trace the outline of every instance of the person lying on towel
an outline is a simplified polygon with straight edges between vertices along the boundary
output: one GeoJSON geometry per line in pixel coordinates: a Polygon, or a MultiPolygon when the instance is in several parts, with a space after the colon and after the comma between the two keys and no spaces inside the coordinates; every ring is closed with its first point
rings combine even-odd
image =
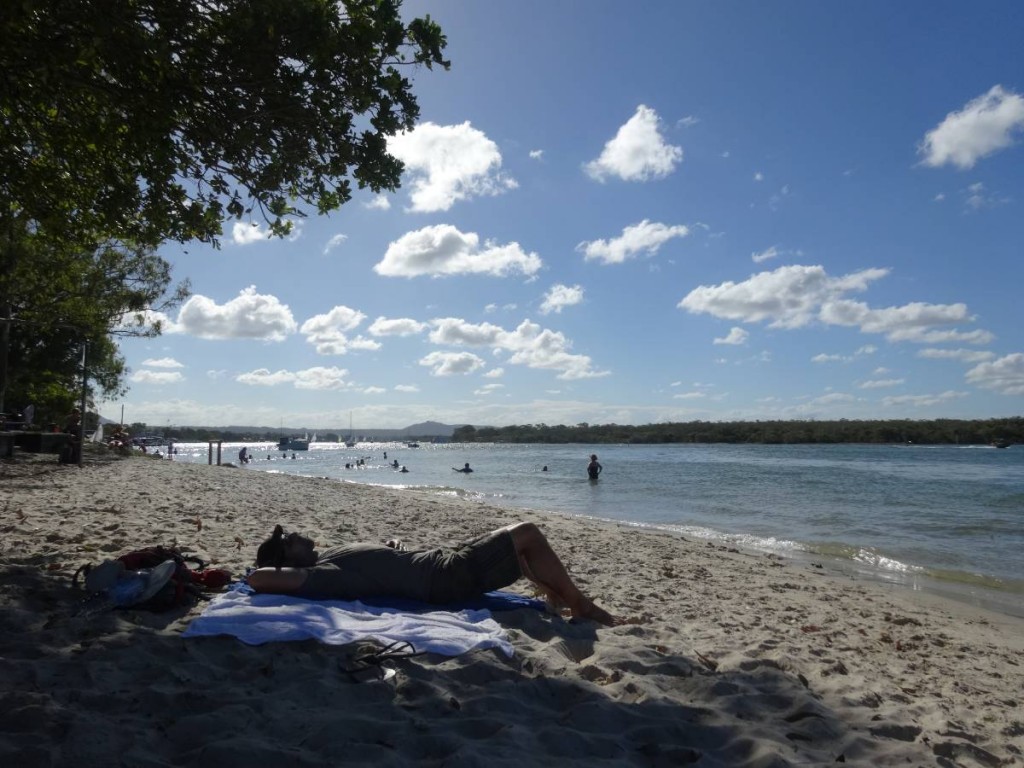
{"type": "Polygon", "coordinates": [[[621,623],[580,591],[541,531],[532,523],[525,522],[506,526],[454,547],[407,552],[399,540],[392,540],[383,545],[358,543],[336,546],[317,553],[314,540],[295,532],[286,533],[280,524],[274,528],[273,535],[257,548],[256,569],[248,576],[248,584],[256,591],[312,598],[354,600],[378,597],[408,598],[435,604],[445,604],[473,598],[510,585],[523,576],[538,586],[557,605],[568,607],[574,619],[590,619],[609,626],[621,623]]]}

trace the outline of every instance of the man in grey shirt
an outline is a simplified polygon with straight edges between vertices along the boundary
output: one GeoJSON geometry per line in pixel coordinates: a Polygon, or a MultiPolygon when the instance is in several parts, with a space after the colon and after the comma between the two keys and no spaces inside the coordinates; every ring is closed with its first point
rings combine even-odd
{"type": "Polygon", "coordinates": [[[332,547],[319,554],[312,539],[276,526],[272,536],[258,547],[256,562],[258,569],[249,575],[248,584],[258,592],[289,594],[311,598],[360,599],[378,597],[411,598],[439,605],[480,596],[486,592],[508,586],[523,576],[536,584],[556,605],[568,608],[574,618],[594,620],[609,626],[620,622],[578,589],[541,531],[532,523],[517,523],[485,534],[453,548],[407,551],[399,542],[392,540],[383,545],[360,543],[332,547]]]}

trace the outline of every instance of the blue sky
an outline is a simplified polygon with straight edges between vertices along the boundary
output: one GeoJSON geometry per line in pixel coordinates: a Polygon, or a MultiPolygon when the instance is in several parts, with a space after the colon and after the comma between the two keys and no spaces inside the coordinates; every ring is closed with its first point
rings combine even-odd
{"type": "Polygon", "coordinates": [[[191,279],[193,295],[156,339],[123,341],[131,391],[100,411],[153,425],[347,426],[400,427],[424,420],[493,425],[760,419],[987,418],[1020,415],[1024,407],[1024,253],[1024,3],[875,2],[849,3],[589,2],[406,0],[405,15],[431,14],[448,34],[451,71],[413,72],[421,123],[389,145],[406,164],[402,188],[394,195],[359,194],[333,216],[305,218],[288,240],[268,239],[264,222],[226,224],[221,250],[194,243],[163,247],[177,279],[191,279]]]}

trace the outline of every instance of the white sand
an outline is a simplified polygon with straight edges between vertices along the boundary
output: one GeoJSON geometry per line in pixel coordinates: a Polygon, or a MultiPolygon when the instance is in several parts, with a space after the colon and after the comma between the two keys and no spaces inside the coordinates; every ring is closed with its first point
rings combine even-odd
{"type": "Polygon", "coordinates": [[[308,766],[371,763],[378,765],[632,765],[767,766],[831,764],[973,766],[1024,765],[1024,622],[935,598],[827,574],[823,568],[686,541],[673,536],[555,516],[530,517],[539,523],[581,587],[614,613],[641,618],[641,623],[611,628],[575,623],[527,609],[495,614],[514,642],[515,658],[484,650],[453,658],[422,656],[397,662],[398,675],[390,682],[352,683],[339,667],[349,650],[306,642],[248,647],[230,637],[183,639],[181,634],[200,607],[161,614],[128,610],[87,614],[69,580],[77,566],[147,545],[174,543],[240,575],[275,522],[311,534],[322,544],[399,537],[414,547],[448,544],[523,518],[515,512],[446,498],[254,471],[142,459],[91,462],[81,469],[25,458],[0,464],[0,766],[308,766]]]}

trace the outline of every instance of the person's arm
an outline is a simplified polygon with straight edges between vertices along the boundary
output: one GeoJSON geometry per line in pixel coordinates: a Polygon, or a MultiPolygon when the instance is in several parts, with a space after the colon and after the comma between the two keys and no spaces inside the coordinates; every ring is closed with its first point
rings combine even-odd
{"type": "Polygon", "coordinates": [[[248,584],[257,592],[280,594],[292,594],[300,590],[309,575],[306,568],[297,568],[285,567],[278,569],[270,567],[258,568],[247,577],[248,584]]]}

